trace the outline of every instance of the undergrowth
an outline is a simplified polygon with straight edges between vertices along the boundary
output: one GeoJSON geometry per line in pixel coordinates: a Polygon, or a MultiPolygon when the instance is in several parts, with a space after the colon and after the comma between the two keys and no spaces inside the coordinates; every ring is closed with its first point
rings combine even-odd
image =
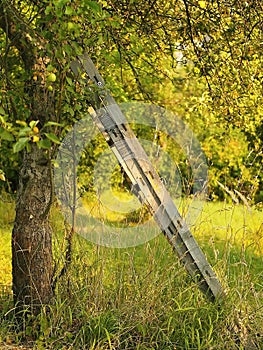
{"type": "MultiPolygon", "coordinates": [[[[193,232],[207,256],[223,285],[226,295],[221,302],[209,303],[184,270],[165,238],[161,235],[140,246],[122,249],[106,248],[90,243],[80,236],[75,236],[73,261],[69,272],[58,282],[56,296],[49,307],[43,307],[42,312],[37,318],[25,322],[24,327],[17,332],[14,318],[10,284],[11,280],[10,270],[2,269],[0,275],[2,288],[0,306],[1,327],[0,334],[3,347],[27,342],[33,349],[91,349],[95,350],[112,349],[159,349],[163,350],[174,349],[230,350],[263,349],[263,323],[262,212],[242,207],[218,203],[208,203],[204,208],[201,215],[193,228],[193,232]]],[[[52,217],[52,224],[57,234],[54,238],[55,256],[59,261],[62,241],[63,220],[55,210],[52,217]]],[[[3,223],[1,227],[1,258],[10,259],[10,236],[11,226],[3,223]]]]}

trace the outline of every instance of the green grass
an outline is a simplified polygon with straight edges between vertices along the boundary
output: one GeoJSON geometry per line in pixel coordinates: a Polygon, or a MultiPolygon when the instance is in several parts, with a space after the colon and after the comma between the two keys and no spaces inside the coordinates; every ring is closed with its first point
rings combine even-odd
{"type": "Polygon", "coordinates": [[[0,264],[1,268],[0,273],[0,293],[5,293],[6,289],[9,289],[11,284],[11,238],[10,240],[11,234],[11,229],[14,219],[14,204],[13,200],[4,194],[0,201],[0,264]]]}
{"type": "MultiPolygon", "coordinates": [[[[34,339],[34,349],[135,349],[142,350],[159,349],[163,350],[182,349],[222,350],[243,349],[263,349],[263,252],[262,211],[223,203],[206,203],[192,231],[214,268],[226,291],[227,296],[220,305],[208,302],[188,276],[172,251],[165,238],[161,235],[140,246],[122,249],[108,248],[94,245],[78,235],[74,239],[74,260],[68,275],[61,280],[57,289],[57,297],[49,310],[43,309],[42,314],[29,325],[25,324],[23,331],[18,334],[14,333],[11,297],[8,293],[11,284],[10,241],[12,218],[2,216],[0,256],[5,267],[0,273],[2,292],[0,308],[1,326],[0,335],[3,344],[9,343],[18,344],[23,338],[34,339]]],[[[52,215],[52,224],[56,233],[54,238],[55,246],[61,246],[61,237],[63,229],[63,220],[55,210],[52,215]]],[[[60,259],[60,254],[56,252],[56,259],[60,259]]]]}

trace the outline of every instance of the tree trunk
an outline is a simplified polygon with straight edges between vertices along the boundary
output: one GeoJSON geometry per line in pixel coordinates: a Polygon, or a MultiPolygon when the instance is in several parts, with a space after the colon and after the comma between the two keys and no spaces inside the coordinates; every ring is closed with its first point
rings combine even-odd
{"type": "Polygon", "coordinates": [[[52,289],[51,285],[52,275],[52,234],[48,216],[52,195],[51,169],[46,153],[43,149],[38,149],[34,143],[30,152],[24,154],[24,159],[20,170],[19,189],[17,194],[16,213],[15,221],[12,236],[12,255],[13,285],[14,301],[18,312],[27,308],[30,313],[37,314],[43,304],[49,303],[52,296],[52,289]]]}

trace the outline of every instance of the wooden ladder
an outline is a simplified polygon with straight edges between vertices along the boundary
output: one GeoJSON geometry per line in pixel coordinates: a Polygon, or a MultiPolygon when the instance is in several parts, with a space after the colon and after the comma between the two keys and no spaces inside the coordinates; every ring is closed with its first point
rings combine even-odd
{"type": "Polygon", "coordinates": [[[106,87],[104,81],[92,61],[86,53],[75,61],[71,63],[71,68],[78,79],[85,79],[87,82],[86,87],[97,96],[91,102],[90,114],[94,122],[101,132],[122,167],[128,176],[132,184],[132,192],[135,194],[142,204],[146,205],[149,210],[162,231],[177,254],[180,260],[194,280],[198,285],[199,289],[212,301],[220,299],[223,295],[223,289],[216,275],[189,229],[186,223],[179,213],[172,199],[140,143],[131,129],[124,115],[106,87]],[[91,86],[89,82],[93,82],[95,85],[91,86]]]}

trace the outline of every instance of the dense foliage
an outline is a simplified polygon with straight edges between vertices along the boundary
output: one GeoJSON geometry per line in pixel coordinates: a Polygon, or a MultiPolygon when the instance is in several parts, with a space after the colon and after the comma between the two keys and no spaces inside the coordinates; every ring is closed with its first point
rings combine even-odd
{"type": "Polygon", "coordinates": [[[86,109],[86,99],[69,72],[69,63],[79,54],[88,51],[99,67],[117,101],[138,100],[150,101],[169,108],[189,123],[202,143],[210,165],[210,188],[212,197],[223,198],[225,191],[218,181],[232,191],[236,190],[250,199],[262,199],[262,178],[261,174],[262,154],[262,59],[260,54],[262,38],[262,6],[259,1],[238,2],[234,1],[202,1],[190,3],[186,0],[165,2],[109,1],[10,1],[2,0],[1,5],[1,88],[0,131],[2,155],[1,160],[1,186],[14,190],[17,186],[17,169],[20,157],[17,153],[26,148],[28,152],[32,143],[49,150],[53,143],[58,144],[61,136],[73,122],[81,118],[86,109]],[[35,120],[28,91],[37,87],[45,89],[47,97],[55,100],[55,107],[51,108],[48,121],[35,120]],[[41,67],[30,68],[30,55],[37,53],[42,60],[41,67]]]}

